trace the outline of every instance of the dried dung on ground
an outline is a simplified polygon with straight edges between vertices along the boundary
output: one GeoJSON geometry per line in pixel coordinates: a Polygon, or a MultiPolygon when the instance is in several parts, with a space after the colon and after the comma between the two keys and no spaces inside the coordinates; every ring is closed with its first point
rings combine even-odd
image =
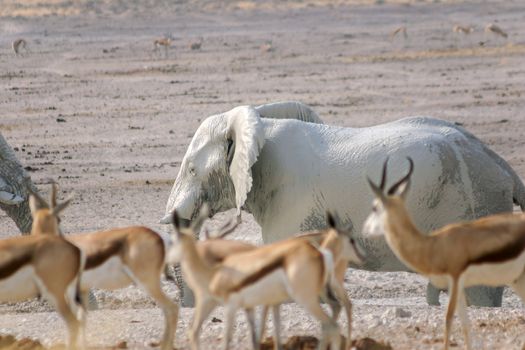
{"type": "MultiPolygon", "coordinates": [[[[11,335],[0,335],[0,350],[65,350],[68,348],[63,344],[56,344],[49,347],[46,347],[37,340],[26,338],[17,339],[11,335]]],[[[85,349],[94,350],[105,350],[128,349],[127,342],[122,341],[113,346],[107,347],[88,347],[85,349]]]]}
{"type": "Polygon", "coordinates": [[[36,341],[29,338],[23,338],[18,340],[11,335],[0,335],[0,349],[5,350],[43,350],[46,348],[38,341],[36,341]]]}
{"type": "MultiPolygon", "coordinates": [[[[316,337],[310,336],[292,336],[284,345],[284,350],[312,350],[317,349],[319,341],[316,337]]],[[[367,337],[352,342],[352,348],[358,350],[392,350],[391,346],[367,337]]],[[[267,337],[261,345],[261,350],[273,350],[273,338],[267,337]]],[[[342,337],[342,347],[343,349],[346,342],[346,338],[342,337]]]]}

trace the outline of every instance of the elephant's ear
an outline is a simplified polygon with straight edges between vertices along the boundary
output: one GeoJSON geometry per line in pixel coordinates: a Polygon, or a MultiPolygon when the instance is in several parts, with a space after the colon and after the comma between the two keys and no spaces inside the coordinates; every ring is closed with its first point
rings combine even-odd
{"type": "Polygon", "coordinates": [[[234,153],[229,168],[231,178],[234,185],[235,191],[237,214],[240,215],[240,211],[252,186],[252,175],[251,168],[256,161],[263,146],[265,139],[261,121],[258,113],[252,106],[239,106],[226,113],[228,120],[228,138],[233,141],[234,149],[234,153]]]}
{"type": "Polygon", "coordinates": [[[314,123],[323,124],[323,122],[316,112],[309,106],[300,102],[292,101],[283,101],[256,106],[255,108],[262,118],[285,119],[294,119],[314,123]]]}

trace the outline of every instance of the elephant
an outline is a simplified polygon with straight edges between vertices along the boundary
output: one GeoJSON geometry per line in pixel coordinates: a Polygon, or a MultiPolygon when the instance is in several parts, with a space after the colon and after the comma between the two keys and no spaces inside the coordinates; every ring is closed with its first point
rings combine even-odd
{"type": "MultiPolygon", "coordinates": [[[[362,236],[360,231],[369,211],[372,195],[366,180],[366,174],[378,173],[386,157],[390,157],[392,178],[404,173],[405,157],[410,156],[418,165],[413,176],[412,191],[407,206],[418,227],[425,233],[453,222],[475,219],[486,215],[513,211],[513,204],[525,207],[525,188],[519,177],[505,161],[464,128],[446,121],[427,117],[411,117],[370,127],[360,128],[339,127],[290,119],[265,118],[255,107],[239,106],[227,112],[206,118],[198,128],[186,152],[166,206],[166,213],[160,223],[170,223],[172,210],[177,210],[179,216],[187,220],[195,218],[202,203],[208,202],[212,214],[235,208],[239,216],[242,208],[251,213],[261,228],[264,243],[286,238],[295,233],[324,227],[324,214],[327,209],[344,213],[345,223],[353,225],[354,232],[367,254],[363,269],[377,271],[408,271],[387,246],[383,238],[368,239],[362,236]]],[[[496,306],[501,305],[502,289],[477,288],[468,292],[470,304],[496,306]]],[[[431,288],[426,295],[428,303],[436,303],[438,292],[431,288]]]]}
{"type": "Polygon", "coordinates": [[[8,144],[3,136],[0,133],[0,207],[15,223],[22,234],[29,234],[31,229],[32,221],[29,205],[29,191],[38,192],[34,184],[33,184],[29,175],[18,160],[13,150],[8,144]]]}

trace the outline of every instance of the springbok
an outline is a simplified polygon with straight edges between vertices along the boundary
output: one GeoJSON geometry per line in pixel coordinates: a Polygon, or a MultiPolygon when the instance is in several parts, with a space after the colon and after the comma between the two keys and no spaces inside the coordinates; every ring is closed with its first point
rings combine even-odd
{"type": "Polygon", "coordinates": [[[199,37],[198,40],[191,41],[188,45],[188,48],[191,50],[200,50],[204,41],[203,37],[199,37]]]}
{"type": "Polygon", "coordinates": [[[401,26],[397,28],[390,33],[390,41],[393,41],[396,36],[401,33],[402,35],[403,33],[403,38],[406,40],[408,38],[407,31],[407,27],[405,26],[401,26]]]}
{"type": "Polygon", "coordinates": [[[84,326],[85,314],[78,292],[78,287],[84,262],[84,258],[81,250],[56,234],[58,227],[58,214],[68,206],[70,200],[62,203],[53,208],[37,206],[34,195],[30,195],[30,207],[33,218],[32,231],[50,233],[46,235],[14,237],[0,240],[0,301],[20,301],[41,296],[45,298],[56,310],[65,322],[68,329],[68,348],[77,348],[80,335],[81,348],[84,348],[84,326]]]}
{"type": "Polygon", "coordinates": [[[469,26],[455,25],[453,28],[453,32],[458,34],[461,33],[467,35],[473,32],[474,30],[475,29],[471,26],[469,26]]]}
{"type": "Polygon", "coordinates": [[[28,51],[27,47],[27,43],[25,39],[19,38],[12,42],[12,48],[16,56],[21,55],[21,49],[23,48],[26,52],[28,51]]]}
{"type": "MultiPolygon", "coordinates": [[[[68,235],[66,239],[81,249],[86,257],[86,262],[80,285],[81,292],[84,303],[88,300],[87,292],[92,288],[111,290],[125,287],[135,283],[153,298],[162,309],[165,317],[165,329],[161,344],[163,350],[172,350],[178,317],[179,307],[162,291],[161,280],[165,270],[165,244],[160,235],[148,228],[140,226],[123,227],[105,231],[68,235]]],[[[51,208],[56,208],[56,184],[52,185],[51,208]]],[[[61,231],[40,231],[32,230],[33,235],[48,234],[58,235],[61,231]]],[[[42,206],[48,206],[44,199],[38,195],[34,196],[42,206]]]]}
{"type": "Polygon", "coordinates": [[[486,25],[485,30],[486,33],[492,33],[501,37],[506,38],[508,37],[508,34],[500,28],[500,27],[493,23],[490,23],[486,25]]]}
{"type": "Polygon", "coordinates": [[[425,235],[416,228],[405,206],[405,201],[414,167],[412,159],[408,158],[410,167],[408,173],[393,185],[384,194],[388,160],[384,163],[381,182],[378,186],[368,178],[369,183],[376,197],[373,203],[372,212],[365,222],[363,230],[364,235],[384,235],[389,246],[400,260],[413,270],[429,278],[432,284],[440,288],[448,288],[450,297],[446,315],[444,347],[448,349],[452,322],[456,307],[458,309],[467,349],[471,348],[469,333],[469,323],[464,288],[475,285],[500,286],[506,285],[511,287],[525,303],[525,214],[498,214],[472,221],[451,224],[425,235]]]}
{"type": "MultiPolygon", "coordinates": [[[[361,259],[354,240],[336,230],[334,220],[330,221],[333,225],[324,233],[327,237],[331,234],[337,237],[345,236],[333,247],[328,242],[325,247],[316,246],[314,239],[305,237],[290,239],[244,252],[228,255],[219,266],[211,266],[198,256],[194,232],[180,227],[178,215],[174,210],[173,219],[175,230],[173,242],[168,258],[169,262],[179,262],[182,268],[183,276],[195,295],[196,300],[195,315],[190,332],[190,342],[193,349],[198,348],[198,338],[202,323],[215,307],[221,303],[227,306],[227,320],[225,328],[224,345],[227,349],[231,335],[232,318],[238,308],[243,307],[247,312],[252,334],[252,343],[255,348],[259,339],[253,330],[254,326],[253,308],[258,305],[277,305],[292,299],[299,302],[323,323],[324,335],[322,345],[326,346],[327,336],[334,341],[333,345],[337,346],[340,339],[336,322],[325,314],[318,303],[319,296],[324,295],[327,287],[345,307],[351,330],[351,305],[340,283],[333,274],[334,264],[339,264],[344,258],[359,263],[361,259]]],[[[279,324],[274,326],[278,332],[279,324]]],[[[200,224],[194,223],[194,227],[200,224]]]]}
{"type": "Polygon", "coordinates": [[[170,37],[162,37],[164,38],[155,39],[153,43],[154,45],[154,47],[153,52],[157,53],[162,45],[164,47],[165,55],[166,59],[168,56],[168,50],[171,46],[172,40],[170,37]]]}

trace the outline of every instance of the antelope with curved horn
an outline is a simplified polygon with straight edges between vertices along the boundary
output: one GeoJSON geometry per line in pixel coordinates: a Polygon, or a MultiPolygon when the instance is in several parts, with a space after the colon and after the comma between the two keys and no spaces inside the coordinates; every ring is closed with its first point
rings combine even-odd
{"type": "Polygon", "coordinates": [[[500,286],[506,285],[511,287],[525,303],[525,214],[503,214],[494,215],[472,221],[451,224],[425,235],[417,229],[406,208],[405,202],[414,167],[412,159],[408,158],[410,171],[385,193],[385,188],[388,158],[384,164],[381,183],[378,187],[371,179],[367,179],[375,195],[372,212],[364,223],[363,234],[371,236],[385,234],[386,241],[397,257],[413,270],[429,278],[434,285],[440,288],[448,288],[450,297],[446,315],[444,346],[448,350],[452,322],[456,307],[458,309],[467,349],[471,348],[469,333],[469,323],[464,288],[475,285],[500,286]]]}
{"type": "MultiPolygon", "coordinates": [[[[88,301],[87,292],[92,288],[111,290],[125,287],[135,283],[153,298],[162,309],[165,317],[165,329],[161,345],[162,350],[172,350],[179,310],[178,306],[163,291],[161,285],[161,278],[165,270],[165,245],[163,239],[155,232],[148,228],[140,226],[130,226],[132,227],[118,228],[98,232],[67,235],[67,240],[81,249],[86,256],[86,261],[80,287],[84,302],[88,301]]],[[[58,208],[56,198],[56,185],[53,183],[51,199],[51,208],[58,208]]],[[[43,230],[33,230],[32,234],[38,235],[43,234],[58,234],[60,231],[43,230]]]]}
{"type": "Polygon", "coordinates": [[[48,233],[44,235],[14,237],[0,240],[0,301],[20,301],[35,297],[42,296],[54,307],[66,324],[68,329],[68,348],[76,349],[80,338],[80,347],[84,349],[84,325],[85,313],[78,292],[79,282],[85,260],[80,249],[57,235],[58,225],[58,214],[68,206],[70,199],[51,209],[37,193],[31,193],[29,198],[31,212],[33,217],[32,232],[48,233]]]}
{"type": "MultiPolygon", "coordinates": [[[[194,320],[190,332],[190,341],[193,349],[198,348],[198,337],[202,323],[213,309],[219,304],[225,304],[228,309],[228,320],[225,327],[224,347],[227,347],[231,336],[232,317],[237,309],[241,307],[247,310],[250,327],[254,330],[253,309],[256,305],[277,305],[292,299],[301,303],[317,318],[323,322],[324,335],[323,340],[325,345],[328,338],[332,339],[336,347],[339,340],[337,324],[319,307],[318,298],[325,293],[327,285],[346,309],[349,322],[349,337],[351,320],[351,305],[340,282],[333,276],[334,265],[343,265],[343,274],[349,259],[358,264],[361,260],[354,240],[343,234],[339,234],[334,225],[322,235],[327,241],[319,247],[315,245],[315,239],[319,239],[316,235],[290,239],[248,251],[229,255],[217,266],[210,266],[198,254],[193,230],[180,228],[177,212],[173,211],[173,222],[175,226],[174,242],[170,250],[169,261],[180,262],[185,280],[192,289],[196,298],[196,307],[194,320]],[[329,235],[335,236],[328,240],[329,235]]],[[[252,331],[252,345],[257,348],[259,337],[252,331]]],[[[192,224],[197,227],[200,222],[192,224]]],[[[280,329],[277,324],[274,329],[280,329]]]]}

